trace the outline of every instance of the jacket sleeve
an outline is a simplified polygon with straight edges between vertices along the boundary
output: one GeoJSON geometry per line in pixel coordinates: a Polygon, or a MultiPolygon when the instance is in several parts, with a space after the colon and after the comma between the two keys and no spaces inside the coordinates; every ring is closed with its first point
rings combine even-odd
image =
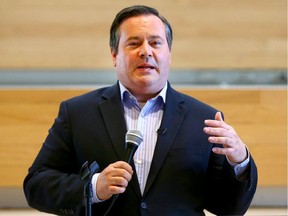
{"type": "Polygon", "coordinates": [[[257,185],[257,167],[251,155],[249,164],[247,171],[246,169],[247,174],[245,179],[239,179],[237,178],[233,169],[226,159],[226,158],[216,154],[212,154],[210,163],[209,172],[207,180],[207,185],[205,193],[206,193],[205,208],[214,214],[219,215],[244,215],[249,207],[255,193],[257,185]]]}
{"type": "Polygon", "coordinates": [[[72,148],[71,133],[69,125],[69,117],[65,103],[61,103],[59,113],[43,145],[34,162],[30,168],[29,172],[24,181],[24,190],[27,201],[30,206],[39,210],[60,215],[78,215],[83,203],[83,195],[84,182],[80,180],[78,165],[72,163],[76,163],[75,155],[72,148]]]}

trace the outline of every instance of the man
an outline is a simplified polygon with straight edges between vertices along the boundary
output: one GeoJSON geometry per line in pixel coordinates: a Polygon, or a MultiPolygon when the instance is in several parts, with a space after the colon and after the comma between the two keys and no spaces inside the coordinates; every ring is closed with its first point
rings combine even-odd
{"type": "Polygon", "coordinates": [[[172,30],[167,20],[158,14],[158,10],[145,6],[133,6],[124,9],[117,14],[110,30],[110,45],[113,62],[119,81],[113,86],[100,89],[68,100],[62,103],[57,117],[47,137],[24,182],[24,189],[29,205],[39,210],[57,214],[84,215],[83,189],[84,183],[80,180],[79,171],[83,163],[97,161],[100,167],[99,172],[92,177],[93,202],[92,209],[93,215],[121,215],[125,216],[150,215],[177,216],[204,215],[204,209],[218,215],[242,215],[247,211],[256,189],[257,179],[257,168],[245,145],[231,126],[224,122],[220,112],[213,108],[195,99],[175,91],[167,81],[171,62],[172,30]],[[125,133],[131,129],[137,129],[143,134],[143,140],[135,154],[131,165],[121,159],[125,149],[125,133]],[[110,211],[107,211],[113,199],[114,195],[118,196],[110,211]]]}

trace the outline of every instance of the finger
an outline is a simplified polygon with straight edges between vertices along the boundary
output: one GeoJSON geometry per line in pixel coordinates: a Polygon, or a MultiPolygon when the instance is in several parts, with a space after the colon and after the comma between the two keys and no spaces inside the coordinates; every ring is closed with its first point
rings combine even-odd
{"type": "Polygon", "coordinates": [[[211,143],[215,144],[219,144],[224,145],[222,146],[226,148],[229,147],[233,147],[233,145],[232,140],[227,137],[214,137],[212,136],[208,138],[208,141],[211,143]]]}
{"type": "Polygon", "coordinates": [[[216,128],[221,128],[227,130],[232,130],[233,128],[229,125],[223,121],[215,120],[205,120],[205,122],[204,122],[207,127],[216,128]]]}
{"type": "Polygon", "coordinates": [[[109,183],[108,186],[109,184],[108,190],[113,194],[117,194],[125,192],[126,188],[127,188],[129,180],[130,180],[131,178],[131,177],[129,173],[129,177],[126,179],[124,176],[116,176],[109,179],[109,183]],[[128,181],[127,179],[129,179],[128,181]]]}
{"type": "Polygon", "coordinates": [[[220,127],[224,128],[228,130],[231,128],[230,125],[229,125],[226,123],[224,121],[222,117],[222,116],[221,112],[217,111],[219,112],[216,112],[215,117],[215,119],[208,119],[204,121],[205,125],[211,127],[220,127]]]}
{"type": "Polygon", "coordinates": [[[242,149],[230,147],[226,148],[213,147],[212,150],[213,152],[217,154],[226,155],[229,161],[233,162],[234,163],[240,163],[247,159],[248,155],[246,148],[242,149]]]}
{"type": "Polygon", "coordinates": [[[217,123],[218,121],[223,122],[224,122],[223,118],[222,117],[221,112],[217,111],[219,112],[216,112],[215,117],[214,119],[209,119],[205,120],[205,124],[206,122],[209,123],[213,123],[213,122],[217,123]]]}
{"type": "Polygon", "coordinates": [[[126,187],[112,186],[109,187],[109,192],[112,194],[117,194],[124,193],[126,191],[126,187]]]}
{"type": "Polygon", "coordinates": [[[118,169],[113,173],[113,177],[120,177],[126,180],[126,181],[130,181],[132,177],[133,173],[133,170],[132,172],[132,173],[131,173],[124,169],[118,169]]]}
{"type": "Polygon", "coordinates": [[[218,111],[215,115],[215,120],[217,120],[223,122],[224,121],[222,117],[221,112],[218,111]]]}
{"type": "Polygon", "coordinates": [[[231,135],[229,130],[225,129],[218,127],[220,128],[208,127],[204,127],[203,131],[207,134],[211,136],[226,137],[232,137],[232,135],[231,135]]]}
{"type": "Polygon", "coordinates": [[[126,187],[128,186],[128,182],[125,178],[119,177],[113,177],[112,179],[111,177],[110,184],[111,185],[119,187],[126,187]]]}
{"type": "Polygon", "coordinates": [[[115,162],[117,163],[111,164],[102,171],[100,175],[101,179],[105,182],[105,181],[110,183],[112,182],[111,179],[114,179],[119,177],[126,180],[126,181],[130,181],[132,177],[133,171],[134,170],[130,171],[130,165],[129,165],[126,167],[125,162],[119,162],[121,163],[115,162]],[[123,166],[128,169],[128,172],[126,169],[122,168],[123,166]]]}
{"type": "Polygon", "coordinates": [[[212,150],[214,153],[229,156],[227,155],[232,155],[234,151],[234,149],[232,148],[225,148],[213,147],[212,150]]]}
{"type": "Polygon", "coordinates": [[[123,169],[125,170],[132,175],[133,174],[133,170],[131,166],[131,165],[126,162],[122,161],[118,161],[114,163],[114,168],[119,169],[123,169]]]}

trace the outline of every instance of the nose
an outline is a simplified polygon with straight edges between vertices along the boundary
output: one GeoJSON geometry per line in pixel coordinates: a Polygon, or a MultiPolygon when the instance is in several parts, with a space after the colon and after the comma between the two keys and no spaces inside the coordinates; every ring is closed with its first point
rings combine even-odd
{"type": "Polygon", "coordinates": [[[148,43],[144,43],[140,46],[139,51],[139,57],[143,58],[144,57],[151,57],[152,55],[152,49],[148,43]]]}

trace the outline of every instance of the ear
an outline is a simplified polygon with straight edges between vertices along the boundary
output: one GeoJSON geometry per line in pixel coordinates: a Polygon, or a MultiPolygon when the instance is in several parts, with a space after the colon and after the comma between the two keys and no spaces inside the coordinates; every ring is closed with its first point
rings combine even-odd
{"type": "Polygon", "coordinates": [[[117,55],[112,49],[113,48],[110,48],[111,56],[112,56],[113,66],[116,67],[116,63],[117,55]]]}

